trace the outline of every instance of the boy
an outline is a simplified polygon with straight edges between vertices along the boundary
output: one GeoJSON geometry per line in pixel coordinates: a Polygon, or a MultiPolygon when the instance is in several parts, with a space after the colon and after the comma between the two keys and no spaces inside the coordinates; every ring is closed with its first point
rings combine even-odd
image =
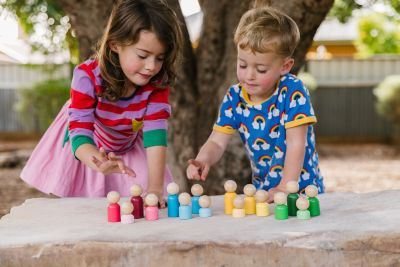
{"type": "Polygon", "coordinates": [[[310,184],[316,185],[320,193],[324,192],[323,179],[319,170],[312,124],[317,121],[311,104],[308,91],[297,77],[289,73],[294,63],[292,55],[300,39],[299,31],[295,22],[288,16],[274,9],[266,7],[249,10],[243,15],[236,30],[234,40],[238,50],[237,65],[237,75],[239,83],[230,87],[221,104],[219,115],[210,136],[199,152],[195,160],[189,160],[187,175],[189,179],[205,180],[211,166],[218,162],[226,148],[232,135],[238,130],[251,162],[253,176],[252,181],[256,188],[268,190],[270,194],[269,202],[273,201],[274,193],[281,191],[286,192],[286,182],[298,180],[300,191],[310,184]]]}

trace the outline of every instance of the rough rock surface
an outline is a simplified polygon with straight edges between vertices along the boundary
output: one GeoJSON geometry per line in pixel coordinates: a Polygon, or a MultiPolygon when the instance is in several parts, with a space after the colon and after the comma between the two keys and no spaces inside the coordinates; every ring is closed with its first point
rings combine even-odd
{"type": "Polygon", "coordinates": [[[214,217],[208,218],[195,217],[186,221],[166,217],[166,210],[160,211],[160,220],[151,222],[141,219],[128,226],[118,223],[108,223],[106,218],[107,202],[105,198],[91,199],[75,198],[53,199],[29,199],[22,205],[14,208],[0,220],[0,266],[259,266],[263,265],[274,266],[400,266],[400,190],[364,194],[346,193],[328,193],[319,196],[322,215],[305,222],[292,217],[285,221],[276,221],[273,216],[262,218],[253,215],[242,219],[236,219],[223,214],[223,196],[212,197],[214,217]]]}

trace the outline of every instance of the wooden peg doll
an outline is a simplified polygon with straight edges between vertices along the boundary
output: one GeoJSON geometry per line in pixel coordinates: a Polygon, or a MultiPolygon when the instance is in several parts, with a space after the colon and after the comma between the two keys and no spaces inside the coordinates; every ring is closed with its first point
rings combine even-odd
{"type": "Polygon", "coordinates": [[[224,196],[224,212],[229,215],[232,214],[233,206],[233,201],[235,198],[237,196],[235,192],[237,188],[237,186],[236,182],[232,180],[225,181],[224,188],[226,192],[224,196]]]}
{"type": "Polygon", "coordinates": [[[118,202],[120,199],[120,195],[118,192],[114,191],[110,191],[107,195],[108,203],[109,201],[108,210],[108,222],[119,222],[121,221],[120,212],[120,206],[118,203],[118,202]]]}
{"type": "Polygon", "coordinates": [[[260,189],[261,190],[257,190],[255,194],[256,206],[256,215],[261,217],[265,217],[269,215],[269,204],[266,202],[268,198],[268,192],[264,190],[260,189]]]}
{"type": "Polygon", "coordinates": [[[320,214],[320,206],[318,198],[316,197],[318,194],[318,190],[316,186],[314,185],[310,185],[306,187],[305,192],[308,198],[309,202],[309,209],[311,217],[319,216],[320,214]]]}
{"type": "Polygon", "coordinates": [[[180,204],[179,211],[179,218],[183,220],[192,219],[192,213],[191,208],[189,204],[191,203],[191,197],[188,193],[184,192],[185,193],[181,193],[178,198],[180,204]]]}
{"type": "Polygon", "coordinates": [[[192,214],[199,214],[200,205],[199,204],[199,199],[201,195],[202,195],[204,191],[202,186],[199,184],[194,184],[191,188],[192,197],[191,202],[192,200],[192,214]]]}
{"type": "Polygon", "coordinates": [[[158,220],[159,216],[158,215],[159,211],[158,206],[158,198],[155,194],[151,193],[145,197],[145,201],[146,207],[144,208],[145,210],[145,216],[146,220],[151,221],[158,220]]]}
{"type": "Polygon", "coordinates": [[[244,188],[243,190],[245,195],[244,202],[244,207],[246,215],[256,214],[256,203],[254,195],[256,193],[256,189],[254,185],[252,184],[247,184],[244,188]]]}
{"type": "Polygon", "coordinates": [[[309,203],[308,199],[304,197],[301,197],[297,199],[296,204],[296,205],[298,209],[297,214],[297,218],[305,220],[311,218],[309,209],[308,211],[309,203]]]}
{"type": "Polygon", "coordinates": [[[128,201],[127,201],[123,203],[122,202],[121,209],[121,214],[122,212],[121,219],[121,223],[124,224],[130,224],[134,222],[134,217],[132,214],[134,208],[132,203],[128,201]]]}
{"type": "Polygon", "coordinates": [[[280,220],[284,220],[288,219],[288,208],[286,204],[287,199],[287,195],[285,193],[281,192],[277,192],[274,196],[275,208],[275,219],[280,220]]]}
{"type": "Polygon", "coordinates": [[[299,197],[298,193],[299,189],[299,185],[298,182],[294,181],[289,181],[286,185],[286,189],[289,193],[287,197],[288,212],[289,216],[296,216],[297,212],[296,202],[299,197]]]}
{"type": "Polygon", "coordinates": [[[234,207],[232,211],[232,216],[235,218],[241,218],[245,217],[244,200],[245,199],[241,196],[236,196],[233,202],[233,205],[234,207]]]}
{"type": "Polygon", "coordinates": [[[167,188],[168,196],[167,203],[168,213],[168,217],[178,217],[179,215],[179,203],[178,199],[179,187],[177,183],[173,182],[172,182],[168,184],[167,188]]]}
{"type": "Polygon", "coordinates": [[[199,204],[201,208],[199,210],[199,216],[202,217],[211,217],[212,215],[212,211],[210,207],[211,205],[211,199],[209,196],[205,195],[204,195],[199,198],[199,204]]]}
{"type": "Polygon", "coordinates": [[[141,196],[141,195],[143,191],[141,186],[136,184],[132,186],[131,185],[130,192],[132,196],[131,199],[131,203],[132,203],[134,208],[132,213],[135,219],[139,219],[144,217],[144,210],[143,199],[141,196]]]}

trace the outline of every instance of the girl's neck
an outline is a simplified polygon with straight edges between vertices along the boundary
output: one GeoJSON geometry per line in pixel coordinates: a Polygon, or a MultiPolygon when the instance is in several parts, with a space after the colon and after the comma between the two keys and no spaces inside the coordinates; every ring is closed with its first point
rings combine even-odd
{"type": "Polygon", "coordinates": [[[124,95],[122,96],[125,97],[129,97],[133,95],[136,91],[137,90],[138,86],[130,82],[129,83],[125,83],[125,87],[126,91],[124,95]]]}

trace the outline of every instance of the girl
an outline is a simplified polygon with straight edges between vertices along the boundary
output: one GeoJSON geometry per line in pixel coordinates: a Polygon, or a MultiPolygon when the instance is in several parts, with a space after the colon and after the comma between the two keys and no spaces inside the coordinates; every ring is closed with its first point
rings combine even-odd
{"type": "Polygon", "coordinates": [[[169,87],[175,79],[174,65],[183,40],[176,15],[162,0],[121,0],[115,6],[112,12],[95,58],[86,61],[74,69],[71,90],[71,98],[62,109],[33,152],[20,177],[29,184],[46,193],[50,193],[63,197],[102,197],[112,190],[118,191],[122,196],[128,196],[132,184],[139,184],[149,192],[155,193],[159,197],[161,206],[164,207],[163,194],[166,184],[172,180],[171,174],[166,167],[167,121],[172,111],[168,102],[169,87]]]}

